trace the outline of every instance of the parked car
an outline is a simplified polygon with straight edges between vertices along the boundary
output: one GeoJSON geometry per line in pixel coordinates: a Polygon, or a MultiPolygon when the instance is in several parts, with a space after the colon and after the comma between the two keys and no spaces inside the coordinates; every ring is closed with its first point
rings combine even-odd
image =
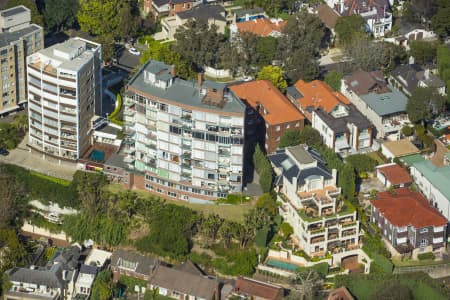
{"type": "Polygon", "coordinates": [[[7,156],[9,153],[9,151],[4,148],[0,148],[0,155],[7,156]]]}
{"type": "Polygon", "coordinates": [[[131,48],[129,49],[129,53],[130,53],[134,55],[140,55],[140,51],[139,51],[135,48],[131,48]]]}

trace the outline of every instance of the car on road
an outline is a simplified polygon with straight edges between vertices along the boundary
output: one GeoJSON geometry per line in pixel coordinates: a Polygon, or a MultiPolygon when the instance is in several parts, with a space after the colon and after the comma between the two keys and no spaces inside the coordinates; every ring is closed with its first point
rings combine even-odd
{"type": "Polygon", "coordinates": [[[135,48],[131,48],[129,49],[129,53],[130,53],[134,55],[140,55],[140,51],[139,51],[135,48]]]}
{"type": "Polygon", "coordinates": [[[7,156],[9,153],[9,151],[4,148],[0,148],[0,155],[5,156],[7,156]]]}

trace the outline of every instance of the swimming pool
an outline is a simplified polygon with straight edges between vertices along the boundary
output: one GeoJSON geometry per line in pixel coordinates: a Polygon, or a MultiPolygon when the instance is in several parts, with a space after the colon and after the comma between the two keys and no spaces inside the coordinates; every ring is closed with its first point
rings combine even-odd
{"type": "Polygon", "coordinates": [[[273,259],[268,259],[266,263],[268,266],[277,268],[293,272],[297,270],[300,266],[286,262],[273,259]]]}

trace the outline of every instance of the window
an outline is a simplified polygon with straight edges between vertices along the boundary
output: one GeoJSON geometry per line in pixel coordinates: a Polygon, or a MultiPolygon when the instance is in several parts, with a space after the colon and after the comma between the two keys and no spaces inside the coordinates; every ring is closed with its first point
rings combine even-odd
{"type": "Polygon", "coordinates": [[[213,180],[215,179],[215,175],[214,174],[210,174],[210,172],[208,175],[208,179],[213,180]]]}
{"type": "Polygon", "coordinates": [[[280,126],[276,126],[276,131],[280,131],[280,126]]]}
{"type": "Polygon", "coordinates": [[[421,228],[419,232],[422,233],[420,234],[427,233],[428,232],[428,228],[421,228]]]}
{"type": "Polygon", "coordinates": [[[286,129],[289,129],[290,128],[290,124],[287,124],[286,127],[286,129]]]}
{"type": "Polygon", "coordinates": [[[420,243],[420,247],[424,247],[427,246],[428,242],[428,240],[424,239],[422,239],[420,243]]]}
{"type": "Polygon", "coordinates": [[[176,193],[168,191],[168,193],[167,191],[168,196],[175,197],[177,196],[176,193]]]}

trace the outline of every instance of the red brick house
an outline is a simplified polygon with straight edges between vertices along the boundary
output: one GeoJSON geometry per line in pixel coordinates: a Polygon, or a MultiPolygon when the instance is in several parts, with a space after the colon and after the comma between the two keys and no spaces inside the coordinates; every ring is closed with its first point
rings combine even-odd
{"type": "Polygon", "coordinates": [[[382,235],[400,252],[405,249],[415,252],[424,252],[437,251],[446,246],[445,245],[448,220],[433,207],[429,203],[420,192],[413,192],[406,188],[399,188],[392,192],[388,191],[378,193],[376,199],[372,200],[371,221],[379,227],[382,235]]]}

